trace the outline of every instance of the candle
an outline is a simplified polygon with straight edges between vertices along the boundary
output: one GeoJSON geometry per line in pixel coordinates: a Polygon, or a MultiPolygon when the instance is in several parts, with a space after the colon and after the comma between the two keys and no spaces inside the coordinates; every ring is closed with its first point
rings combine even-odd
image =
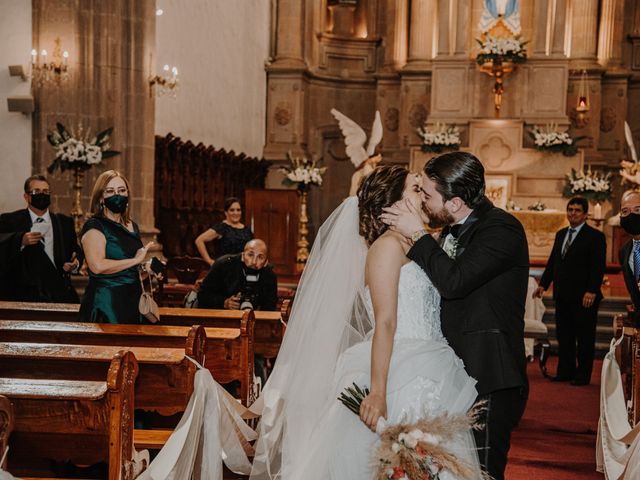
{"type": "Polygon", "coordinates": [[[67,65],[67,63],[69,55],[68,51],[64,51],[63,54],[63,65],[67,65]]]}
{"type": "Polygon", "coordinates": [[[600,203],[596,203],[595,207],[594,205],[594,209],[593,216],[594,214],[594,219],[602,219],[602,208],[600,203]]]}
{"type": "Polygon", "coordinates": [[[34,49],[32,49],[31,52],[31,61],[32,65],[35,65],[37,61],[37,51],[34,49]]]}

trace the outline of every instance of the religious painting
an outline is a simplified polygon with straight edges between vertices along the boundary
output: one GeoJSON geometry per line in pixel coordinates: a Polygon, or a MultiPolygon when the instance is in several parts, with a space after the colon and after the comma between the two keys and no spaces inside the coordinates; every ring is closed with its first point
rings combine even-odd
{"type": "Polygon", "coordinates": [[[511,186],[512,180],[511,175],[506,175],[486,175],[485,179],[486,183],[485,194],[495,206],[502,209],[506,209],[507,203],[511,195],[511,186]]]}

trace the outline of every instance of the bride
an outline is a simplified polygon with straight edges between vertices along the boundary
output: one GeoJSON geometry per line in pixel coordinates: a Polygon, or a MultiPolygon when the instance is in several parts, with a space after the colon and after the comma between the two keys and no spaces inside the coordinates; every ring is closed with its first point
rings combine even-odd
{"type": "MultiPolygon", "coordinates": [[[[402,236],[389,230],[379,219],[382,209],[404,199],[420,205],[419,181],[400,166],[377,167],[362,183],[356,197],[349,197],[337,208],[320,229],[301,280],[288,327],[276,364],[261,397],[262,418],[259,428],[251,479],[311,480],[318,479],[371,480],[374,474],[377,423],[382,417],[387,425],[414,421],[443,413],[464,414],[476,399],[475,381],[466,374],[462,362],[448,345],[440,328],[439,295],[423,271],[404,256],[410,246],[402,236]],[[371,390],[361,405],[359,418],[337,400],[337,396],[353,383],[371,390]]],[[[466,431],[447,447],[473,469],[475,478],[482,478],[471,434],[466,431]]],[[[442,480],[455,478],[446,470],[439,475],[442,480]]]]}

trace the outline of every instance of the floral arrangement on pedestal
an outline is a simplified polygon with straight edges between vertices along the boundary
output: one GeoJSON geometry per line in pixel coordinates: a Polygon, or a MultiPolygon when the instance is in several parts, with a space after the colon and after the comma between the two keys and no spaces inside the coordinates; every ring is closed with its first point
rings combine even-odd
{"type": "Polygon", "coordinates": [[[556,124],[547,124],[544,128],[535,125],[529,130],[529,134],[533,140],[536,149],[543,151],[547,151],[561,153],[565,156],[575,156],[578,152],[579,147],[578,142],[587,136],[571,137],[570,129],[564,132],[558,131],[556,124]]]}
{"type": "Polygon", "coordinates": [[[417,129],[418,135],[422,138],[423,142],[421,148],[423,152],[427,152],[440,153],[444,151],[455,151],[459,150],[461,141],[460,138],[460,131],[457,126],[437,123],[434,129],[429,129],[426,124],[421,128],[417,129]]]}
{"type": "Polygon", "coordinates": [[[47,169],[49,173],[52,173],[58,168],[62,171],[73,169],[87,170],[93,166],[99,164],[105,159],[118,155],[120,152],[114,150],[110,150],[110,145],[109,141],[113,128],[105,129],[92,137],[90,129],[83,132],[82,125],[78,126],[77,132],[71,131],[70,133],[65,126],[58,122],[55,130],[48,132],[47,139],[56,151],[56,156],[53,162],[47,169]]]}
{"type": "Polygon", "coordinates": [[[326,171],[326,167],[320,167],[319,162],[307,159],[306,157],[300,158],[295,157],[288,151],[287,156],[290,165],[278,169],[286,176],[283,183],[288,186],[296,185],[299,190],[306,190],[309,185],[314,185],[321,186],[323,179],[322,177],[326,171]]]}
{"type": "Polygon", "coordinates": [[[480,39],[475,39],[480,47],[480,51],[476,58],[477,64],[482,65],[488,62],[493,62],[497,61],[502,62],[522,63],[526,62],[527,56],[525,47],[528,41],[522,41],[519,35],[508,38],[502,38],[494,37],[484,32],[484,40],[480,39]]]}
{"type": "Polygon", "coordinates": [[[585,174],[584,170],[577,171],[572,168],[571,173],[566,175],[566,182],[563,191],[563,197],[568,198],[576,196],[582,196],[588,200],[592,200],[596,202],[602,202],[611,198],[612,192],[611,180],[612,176],[610,171],[606,173],[594,171],[593,173],[590,166],[585,174]]]}
{"type": "Polygon", "coordinates": [[[297,261],[300,265],[306,263],[309,255],[309,243],[307,239],[308,230],[307,201],[309,186],[314,185],[321,186],[323,179],[322,177],[326,171],[326,167],[320,167],[319,162],[305,158],[296,158],[288,151],[287,156],[290,165],[278,169],[284,174],[283,184],[290,186],[295,186],[300,194],[300,212],[299,217],[297,261]]]}

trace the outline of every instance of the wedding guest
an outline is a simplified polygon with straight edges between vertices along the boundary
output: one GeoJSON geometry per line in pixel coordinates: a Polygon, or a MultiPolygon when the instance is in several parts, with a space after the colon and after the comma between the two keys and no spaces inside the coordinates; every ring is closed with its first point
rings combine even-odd
{"type": "Polygon", "coordinates": [[[633,304],[637,323],[638,319],[638,312],[640,312],[640,201],[640,192],[629,190],[623,194],[621,201],[620,216],[620,225],[632,238],[620,248],[619,258],[626,286],[633,304]]]}
{"type": "Polygon", "coordinates": [[[89,281],[80,310],[80,321],[99,323],[124,323],[135,324],[145,322],[139,312],[139,300],[142,292],[139,270],[153,241],[143,246],[138,225],[130,218],[130,209],[129,200],[130,190],[128,180],[116,170],[110,170],[101,174],[95,183],[91,197],[90,209],[93,216],[85,224],[81,232],[81,240],[89,270],[89,281]]]}
{"type": "Polygon", "coordinates": [[[545,290],[553,283],[553,295],[555,302],[556,333],[558,342],[559,360],[555,381],[570,381],[573,386],[584,386],[590,383],[594,357],[597,314],[602,295],[600,287],[604,276],[606,263],[606,240],[604,234],[586,223],[589,205],[587,199],[580,197],[574,197],[567,203],[567,218],[570,225],[557,232],[553,248],[538,287],[533,294],[534,298],[540,298],[545,290]]]}
{"type": "Polygon", "coordinates": [[[221,222],[215,224],[198,236],[195,241],[197,249],[203,259],[212,265],[214,261],[207,250],[206,243],[214,241],[215,257],[218,258],[224,255],[233,254],[237,254],[243,251],[245,244],[254,237],[253,233],[249,227],[241,223],[242,211],[240,200],[235,197],[228,197],[224,203],[224,209],[225,219],[221,222]]]}
{"type": "Polygon", "coordinates": [[[71,273],[79,267],[82,256],[77,240],[72,218],[62,214],[50,212],[50,185],[43,175],[35,175],[26,179],[24,186],[24,198],[27,208],[0,215],[0,298],[9,300],[68,303],[78,303],[79,299],[71,283],[71,273]]]}

